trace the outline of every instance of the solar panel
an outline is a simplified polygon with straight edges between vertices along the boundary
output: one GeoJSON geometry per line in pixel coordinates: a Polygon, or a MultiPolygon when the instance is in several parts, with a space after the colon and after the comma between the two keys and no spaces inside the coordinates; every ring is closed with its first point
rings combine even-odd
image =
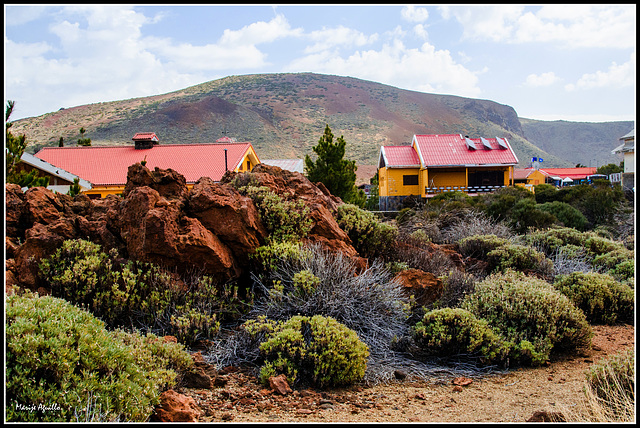
{"type": "Polygon", "coordinates": [[[508,149],[508,147],[506,143],[506,138],[505,140],[499,139],[501,138],[496,137],[496,141],[497,141],[501,148],[506,149],[508,149]]]}
{"type": "Polygon", "coordinates": [[[474,142],[470,140],[471,139],[465,137],[465,141],[468,148],[471,149],[475,150],[477,149],[474,142]]]}
{"type": "Polygon", "coordinates": [[[483,144],[485,148],[491,150],[492,148],[492,147],[489,141],[486,139],[482,137],[480,137],[481,141],[483,144]]]}

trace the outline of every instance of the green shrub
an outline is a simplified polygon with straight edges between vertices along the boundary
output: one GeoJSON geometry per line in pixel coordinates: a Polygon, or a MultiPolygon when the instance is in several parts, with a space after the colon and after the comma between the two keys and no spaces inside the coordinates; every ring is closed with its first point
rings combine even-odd
{"type": "Polygon", "coordinates": [[[453,357],[461,355],[479,358],[481,364],[503,363],[507,358],[509,351],[509,345],[500,336],[493,332],[485,320],[476,318],[472,313],[460,308],[443,308],[427,312],[419,322],[413,328],[412,335],[417,345],[424,354],[445,357],[453,357]]]}
{"type": "Polygon", "coordinates": [[[609,275],[592,272],[574,272],[570,274],[558,276],[553,284],[555,288],[565,295],[579,308],[584,312],[588,320],[592,323],[614,324],[620,322],[632,323],[634,319],[634,292],[630,287],[617,281],[609,275]]]}
{"type": "Polygon", "coordinates": [[[307,252],[304,251],[300,243],[301,242],[273,242],[273,241],[268,244],[257,248],[255,253],[250,256],[259,263],[259,270],[270,271],[276,270],[279,263],[290,260],[299,260],[308,256],[307,252]]]}
{"type": "MultiPolygon", "coordinates": [[[[357,334],[332,318],[316,315],[312,317],[295,316],[284,322],[268,323],[266,340],[259,345],[264,361],[259,378],[266,384],[271,376],[285,374],[290,384],[310,383],[321,388],[331,386],[345,386],[361,380],[364,376],[369,353],[366,345],[358,338],[357,334]]],[[[249,326],[255,332],[256,326],[249,326]]]]}
{"type": "Polygon", "coordinates": [[[618,407],[620,403],[627,401],[635,404],[635,351],[631,349],[592,365],[585,374],[587,382],[587,386],[605,407],[609,407],[612,410],[620,410],[618,407]]]}
{"type": "Polygon", "coordinates": [[[633,281],[635,273],[635,256],[633,251],[623,248],[598,255],[593,258],[593,267],[603,269],[608,273],[615,278],[621,281],[633,281]]]}
{"type": "Polygon", "coordinates": [[[437,307],[449,307],[453,308],[458,306],[464,297],[468,294],[473,293],[476,281],[476,279],[473,275],[457,269],[452,269],[445,275],[439,277],[443,285],[443,290],[441,295],[437,302],[437,307]]]}
{"type": "Polygon", "coordinates": [[[509,244],[508,240],[489,233],[488,235],[476,235],[465,238],[458,242],[458,250],[464,257],[471,257],[479,259],[485,259],[488,253],[500,247],[509,244]]]}
{"type": "Polygon", "coordinates": [[[336,215],[336,219],[339,225],[348,235],[359,254],[364,257],[371,258],[380,256],[387,252],[393,244],[397,236],[398,231],[396,227],[386,223],[380,222],[374,214],[351,204],[343,204],[338,207],[336,215]]]}
{"type": "Polygon", "coordinates": [[[107,331],[102,322],[84,310],[80,309],[61,299],[49,296],[41,297],[26,294],[6,296],[6,376],[7,421],[72,421],[75,413],[87,413],[87,406],[97,409],[104,420],[146,421],[157,403],[160,392],[176,382],[176,371],[183,371],[193,366],[193,360],[180,344],[166,343],[152,334],[145,336],[118,331],[107,331]],[[39,406],[47,406],[50,411],[39,411],[39,406]],[[31,407],[37,411],[23,410],[31,407]]]}
{"type": "Polygon", "coordinates": [[[533,272],[541,275],[545,277],[550,277],[553,272],[553,263],[542,253],[531,247],[517,244],[507,244],[499,247],[487,253],[487,260],[489,264],[489,270],[505,271],[509,269],[533,272]]]}
{"type": "Polygon", "coordinates": [[[557,252],[559,248],[568,245],[572,245],[578,247],[583,247],[586,237],[584,233],[572,228],[566,227],[555,227],[549,229],[533,231],[532,233],[525,235],[525,241],[530,245],[537,247],[548,256],[550,256],[557,252]]]}
{"type": "Polygon", "coordinates": [[[215,313],[225,311],[230,316],[237,316],[243,307],[234,291],[224,287],[218,287],[210,277],[204,276],[196,277],[187,284],[152,264],[135,261],[120,261],[115,250],[105,254],[99,245],[83,240],[68,240],[51,256],[42,260],[40,264],[40,276],[52,288],[52,294],[78,305],[84,305],[95,315],[101,318],[110,327],[137,328],[157,334],[176,336],[181,342],[189,344],[201,338],[210,337],[218,331],[220,325],[215,313]]]}
{"type": "Polygon", "coordinates": [[[537,229],[550,226],[558,220],[556,218],[552,213],[541,210],[533,199],[521,199],[514,204],[509,213],[509,222],[512,228],[518,233],[525,233],[530,229],[537,229]]]}
{"type": "Polygon", "coordinates": [[[292,195],[286,194],[282,196],[275,193],[265,186],[258,187],[252,186],[240,188],[240,192],[252,198],[258,210],[262,221],[270,236],[271,240],[278,242],[291,241],[297,241],[305,237],[308,233],[312,225],[312,221],[309,217],[309,209],[302,200],[294,200],[292,195]]]}
{"type": "Polygon", "coordinates": [[[485,320],[508,341],[514,344],[511,359],[524,364],[530,363],[536,365],[546,361],[552,351],[563,351],[589,346],[592,333],[584,314],[566,297],[545,281],[512,271],[491,275],[475,286],[475,293],[466,296],[461,305],[462,308],[485,320]]]}
{"type": "Polygon", "coordinates": [[[538,204],[543,204],[548,202],[552,202],[556,201],[557,194],[558,190],[554,185],[543,183],[545,184],[534,185],[534,195],[535,199],[538,204]]]}
{"type": "Polygon", "coordinates": [[[547,202],[539,205],[540,210],[554,215],[564,226],[573,228],[581,231],[585,230],[588,224],[588,221],[584,215],[577,209],[569,204],[558,201],[554,201],[552,202],[547,202]]]}

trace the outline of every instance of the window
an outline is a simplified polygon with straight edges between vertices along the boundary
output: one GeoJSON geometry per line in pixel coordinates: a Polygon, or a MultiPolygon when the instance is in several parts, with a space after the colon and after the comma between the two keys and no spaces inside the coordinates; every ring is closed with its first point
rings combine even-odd
{"type": "Polygon", "coordinates": [[[403,185],[406,186],[413,185],[417,185],[419,184],[418,175],[403,175],[403,185]]]}
{"type": "Polygon", "coordinates": [[[250,171],[251,169],[251,164],[250,160],[247,160],[246,163],[246,167],[247,171],[250,171]]]}

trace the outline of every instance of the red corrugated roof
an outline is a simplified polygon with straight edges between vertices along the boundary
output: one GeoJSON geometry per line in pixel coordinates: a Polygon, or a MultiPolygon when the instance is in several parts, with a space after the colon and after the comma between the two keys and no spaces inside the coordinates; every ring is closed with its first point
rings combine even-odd
{"type": "Polygon", "coordinates": [[[513,178],[516,179],[525,179],[527,178],[536,170],[532,168],[527,168],[525,169],[514,169],[513,174],[513,178]]]}
{"type": "Polygon", "coordinates": [[[518,163],[518,159],[505,138],[500,139],[508,147],[503,149],[496,138],[484,138],[484,140],[492,149],[487,149],[481,138],[470,138],[476,148],[475,150],[468,147],[465,137],[458,134],[449,134],[445,135],[414,135],[412,143],[416,148],[424,167],[443,166],[478,165],[513,165],[518,163]]]}
{"type": "Polygon", "coordinates": [[[577,179],[585,179],[587,176],[595,174],[597,169],[596,167],[581,167],[579,168],[541,168],[539,171],[548,176],[565,178],[568,177],[574,180],[577,179]]]}
{"type": "Polygon", "coordinates": [[[417,153],[412,146],[383,146],[381,150],[381,154],[384,160],[385,167],[420,167],[420,161],[417,153]]]}
{"type": "Polygon", "coordinates": [[[250,142],[230,144],[178,144],[156,145],[152,148],[144,150],[137,150],[132,146],[106,147],[49,147],[41,149],[35,156],[80,177],[90,182],[94,185],[126,185],[128,167],[146,159],[146,167],[152,170],[156,167],[163,169],[172,169],[183,175],[188,183],[193,183],[202,177],[209,177],[216,181],[220,180],[225,171],[225,158],[224,149],[227,149],[227,164],[229,170],[234,170],[251,147],[250,142]]]}

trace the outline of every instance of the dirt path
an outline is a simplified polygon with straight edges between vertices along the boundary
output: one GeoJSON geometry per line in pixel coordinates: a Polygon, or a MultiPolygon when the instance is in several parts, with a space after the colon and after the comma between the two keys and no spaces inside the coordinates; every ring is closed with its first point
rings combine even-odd
{"type": "Polygon", "coordinates": [[[583,354],[564,358],[539,368],[515,370],[504,375],[496,375],[474,380],[467,386],[455,386],[452,381],[445,384],[421,382],[399,382],[371,387],[354,387],[347,389],[322,391],[304,390],[283,396],[264,388],[255,378],[241,372],[226,374],[227,385],[211,390],[198,390],[186,389],[181,392],[194,398],[204,412],[201,422],[471,422],[526,422],[536,411],[557,412],[574,407],[583,399],[584,371],[592,364],[635,345],[635,330],[633,325],[594,326],[593,349],[583,354]]]}

